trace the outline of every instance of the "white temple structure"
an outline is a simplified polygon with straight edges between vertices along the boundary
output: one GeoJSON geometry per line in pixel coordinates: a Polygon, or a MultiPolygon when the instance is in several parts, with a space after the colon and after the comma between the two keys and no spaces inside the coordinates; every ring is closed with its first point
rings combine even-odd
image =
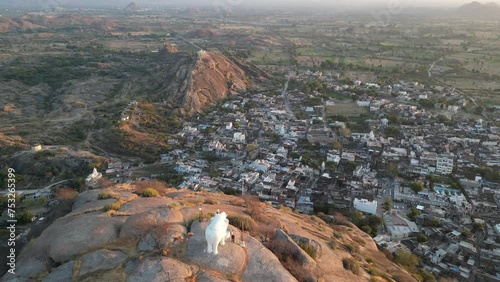
{"type": "Polygon", "coordinates": [[[94,168],[92,173],[86,177],[85,181],[87,184],[91,184],[96,182],[96,181],[102,177],[102,173],[100,173],[94,168]]]}

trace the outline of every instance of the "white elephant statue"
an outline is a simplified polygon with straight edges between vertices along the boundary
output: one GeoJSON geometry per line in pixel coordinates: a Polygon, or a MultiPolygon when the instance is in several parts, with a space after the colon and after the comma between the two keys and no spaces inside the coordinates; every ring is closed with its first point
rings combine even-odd
{"type": "Polygon", "coordinates": [[[229,221],[225,212],[217,214],[212,218],[210,223],[205,231],[205,235],[207,243],[207,253],[211,253],[213,252],[216,256],[218,253],[218,247],[219,243],[224,246],[226,240],[230,237],[230,232],[227,230],[229,225],[229,221]]]}

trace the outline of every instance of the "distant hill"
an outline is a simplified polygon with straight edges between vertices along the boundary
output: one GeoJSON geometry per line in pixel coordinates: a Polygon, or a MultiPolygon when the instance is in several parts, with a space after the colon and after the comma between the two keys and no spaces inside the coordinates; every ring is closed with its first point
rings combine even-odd
{"type": "Polygon", "coordinates": [[[78,14],[61,14],[57,15],[35,14],[27,14],[15,20],[24,23],[24,26],[31,25],[31,28],[38,27],[57,28],[61,28],[69,26],[84,26],[95,30],[108,31],[112,30],[116,25],[109,20],[97,17],[91,17],[85,16],[78,14]]]}
{"type": "Polygon", "coordinates": [[[127,11],[136,11],[140,10],[140,8],[137,4],[136,2],[132,2],[126,6],[124,10],[127,11]]]}
{"type": "Polygon", "coordinates": [[[7,32],[23,30],[30,29],[34,29],[41,28],[42,26],[26,21],[20,20],[16,20],[10,19],[6,17],[0,16],[0,33],[7,32]]]}
{"type": "Polygon", "coordinates": [[[485,4],[475,1],[461,6],[457,11],[460,16],[468,17],[489,18],[500,18],[500,5],[494,2],[484,3],[485,4]]]}

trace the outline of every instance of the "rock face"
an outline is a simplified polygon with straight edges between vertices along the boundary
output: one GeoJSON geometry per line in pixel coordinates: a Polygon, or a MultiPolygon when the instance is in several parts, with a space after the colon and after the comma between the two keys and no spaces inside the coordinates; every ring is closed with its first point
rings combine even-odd
{"type": "Polygon", "coordinates": [[[284,245],[285,243],[286,248],[290,250],[293,255],[297,257],[304,267],[308,269],[313,269],[316,265],[316,263],[313,258],[312,258],[300,247],[295,243],[296,242],[282,230],[278,230],[275,237],[276,240],[281,241],[284,245]]]}
{"type": "Polygon", "coordinates": [[[81,257],[81,264],[80,269],[79,276],[85,276],[93,273],[99,271],[112,269],[123,263],[128,257],[127,255],[118,251],[100,250],[81,257]]]}
{"type": "Polygon", "coordinates": [[[155,197],[151,198],[140,198],[134,201],[128,202],[123,205],[120,209],[120,211],[124,213],[135,214],[146,212],[156,208],[162,208],[166,209],[169,203],[165,198],[158,197],[155,197]]]}
{"type": "Polygon", "coordinates": [[[258,241],[252,237],[249,236],[245,241],[248,259],[248,265],[242,275],[242,281],[273,281],[280,282],[297,281],[281,264],[280,262],[272,252],[266,248],[258,241]]]}
{"type": "MultiPolygon", "coordinates": [[[[157,208],[152,210],[143,212],[130,216],[124,223],[121,229],[120,236],[121,238],[128,237],[136,237],[145,234],[152,229],[156,227],[165,225],[182,224],[184,223],[183,214],[176,210],[171,210],[163,208],[157,208]]],[[[132,209],[130,205],[123,209],[126,211],[130,210],[134,210],[143,211],[137,205],[132,209]]],[[[136,201],[145,202],[148,204],[154,204],[158,201],[142,201],[138,200],[136,201]]],[[[143,199],[149,199],[148,197],[143,199]]]]}
{"type": "Polygon", "coordinates": [[[178,51],[178,50],[174,45],[166,43],[165,45],[164,43],[164,47],[165,48],[161,49],[161,52],[172,53],[170,54],[177,53],[178,51]]]}
{"type": "Polygon", "coordinates": [[[178,282],[185,282],[187,277],[191,277],[192,273],[190,266],[179,261],[171,258],[165,258],[157,257],[155,258],[150,258],[146,259],[137,266],[136,270],[133,274],[128,277],[127,282],[137,282],[142,281],[161,282],[167,281],[178,282]]]}
{"type": "MultiPolygon", "coordinates": [[[[369,278],[367,273],[356,275],[342,267],[342,259],[351,255],[342,248],[338,248],[334,251],[326,245],[332,238],[324,234],[333,232],[328,226],[322,225],[323,234],[314,230],[320,230],[314,221],[306,222],[308,217],[267,207],[263,213],[269,216],[276,215],[288,231],[278,230],[274,239],[286,245],[286,252],[276,252],[282,260],[285,253],[294,258],[292,264],[284,259],[284,266],[275,254],[257,239],[263,234],[242,232],[230,224],[224,228],[235,233],[235,242],[228,238],[223,245],[219,245],[219,254],[208,253],[205,234],[209,221],[200,222],[195,219],[198,214],[199,201],[204,201],[203,193],[188,192],[162,193],[171,197],[139,198],[131,196],[132,185],[121,185],[103,190],[95,190],[82,193],[76,201],[72,212],[57,220],[23,250],[18,258],[16,275],[5,274],[0,281],[18,282],[35,281],[53,282],[80,281],[201,281],[210,282],[241,281],[245,282],[264,281],[286,282],[302,280],[306,277],[324,281],[354,281],[369,278]],[[112,194],[116,201],[126,202],[118,211],[88,210],[108,200],[98,200],[98,195],[103,192],[112,194]],[[298,246],[297,242],[310,244],[321,259],[315,261],[298,246]],[[180,211],[171,209],[165,204],[174,201],[184,208],[180,211]],[[303,224],[296,224],[300,219],[303,224]]],[[[218,209],[229,214],[231,220],[246,212],[240,204],[242,200],[232,196],[217,195],[218,205],[203,204],[203,210],[210,214],[218,209]]],[[[390,261],[368,241],[360,249],[365,255],[377,260],[377,267],[385,266],[386,272],[403,277],[407,282],[413,279],[390,261]]],[[[371,240],[369,236],[356,233],[357,240],[371,240]]],[[[351,242],[346,231],[342,239],[351,242]]],[[[353,228],[350,233],[361,231],[353,228]]]]}
{"type": "Polygon", "coordinates": [[[97,191],[85,191],[78,196],[72,207],[73,212],[74,211],[78,209],[85,204],[91,202],[89,203],[93,203],[97,202],[99,196],[97,191]]]}
{"type": "Polygon", "coordinates": [[[23,282],[27,280],[26,278],[36,275],[47,270],[44,262],[37,258],[33,257],[29,257],[24,260],[22,264],[18,264],[16,270],[15,275],[11,275],[8,273],[3,276],[0,281],[5,282],[23,282]]]}
{"type": "Polygon", "coordinates": [[[187,256],[189,260],[203,268],[213,269],[222,274],[230,276],[237,274],[240,271],[246,266],[246,254],[243,248],[239,245],[227,241],[226,244],[219,247],[219,254],[207,253],[207,243],[205,239],[205,231],[208,225],[208,222],[202,222],[194,221],[191,227],[191,232],[195,234],[193,235],[188,242],[187,251],[187,256]]]}
{"type": "Polygon", "coordinates": [[[138,246],[139,251],[153,251],[159,249],[167,249],[170,245],[174,244],[178,244],[183,241],[186,235],[186,230],[184,226],[178,225],[171,225],[169,226],[161,225],[154,228],[144,235],[140,239],[138,246]]]}
{"type": "Polygon", "coordinates": [[[314,240],[310,238],[300,236],[292,234],[288,236],[297,244],[302,243],[307,244],[314,249],[316,254],[316,258],[320,260],[322,252],[322,248],[321,244],[314,240]]]}
{"type": "Polygon", "coordinates": [[[247,88],[245,71],[238,66],[223,55],[213,52],[205,52],[197,61],[192,71],[190,87],[185,102],[185,108],[188,113],[198,112],[206,105],[212,104],[222,99],[233,92],[245,91],[247,88]]]}
{"type": "Polygon", "coordinates": [[[44,282],[58,282],[71,281],[73,277],[73,270],[75,262],[74,261],[70,261],[60,266],[49,274],[43,281],[44,282]]]}
{"type": "Polygon", "coordinates": [[[43,232],[39,238],[40,247],[43,251],[47,252],[49,257],[53,258],[57,262],[63,263],[73,259],[83,252],[103,246],[110,242],[115,241],[118,237],[118,232],[125,218],[104,216],[97,212],[75,216],[60,218],[43,232]]]}

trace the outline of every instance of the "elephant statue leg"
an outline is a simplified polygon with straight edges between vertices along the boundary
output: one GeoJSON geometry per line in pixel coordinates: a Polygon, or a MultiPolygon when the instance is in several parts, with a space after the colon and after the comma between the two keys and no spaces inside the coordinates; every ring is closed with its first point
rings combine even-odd
{"type": "Polygon", "coordinates": [[[213,252],[216,256],[218,253],[218,242],[217,242],[215,243],[214,244],[213,249],[214,251],[213,252]]]}
{"type": "Polygon", "coordinates": [[[206,243],[208,243],[207,246],[207,253],[212,253],[213,249],[212,251],[212,243],[208,242],[206,243]]]}

